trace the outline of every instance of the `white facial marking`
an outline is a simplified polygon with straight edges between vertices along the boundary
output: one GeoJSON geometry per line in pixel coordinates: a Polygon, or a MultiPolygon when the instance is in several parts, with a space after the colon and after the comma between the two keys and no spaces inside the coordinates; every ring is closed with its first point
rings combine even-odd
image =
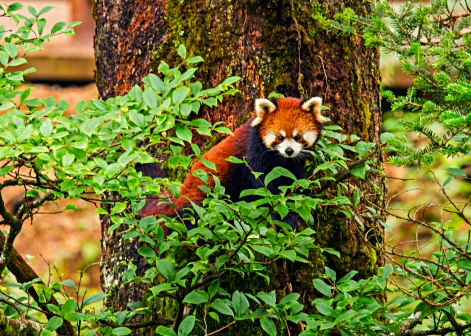
{"type": "Polygon", "coordinates": [[[301,151],[304,147],[293,139],[287,140],[286,138],[284,141],[277,146],[277,149],[282,156],[289,158],[293,158],[297,156],[301,151]],[[290,147],[293,151],[294,152],[290,155],[287,154],[286,151],[290,147]]]}
{"type": "Polygon", "coordinates": [[[270,148],[272,148],[271,147],[273,143],[276,139],[276,135],[273,133],[269,133],[263,137],[263,141],[266,146],[270,148]]]}
{"type": "Polygon", "coordinates": [[[294,130],[293,135],[293,137],[296,137],[298,133],[298,131],[296,130],[294,130]]]}
{"type": "Polygon", "coordinates": [[[283,131],[280,132],[283,137],[286,137],[286,135],[285,131],[281,130],[283,131]]]}
{"type": "Polygon", "coordinates": [[[315,141],[317,137],[317,133],[313,131],[306,131],[303,135],[304,140],[308,143],[309,146],[311,146],[315,141]]]}

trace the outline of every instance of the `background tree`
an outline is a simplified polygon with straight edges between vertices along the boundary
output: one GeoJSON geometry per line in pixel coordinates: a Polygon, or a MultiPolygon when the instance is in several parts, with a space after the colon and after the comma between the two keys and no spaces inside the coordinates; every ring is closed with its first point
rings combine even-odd
{"type": "MultiPolygon", "coordinates": [[[[119,2],[98,0],[95,5],[94,14],[96,22],[95,51],[97,69],[96,80],[101,99],[107,99],[127,92],[150,72],[158,72],[157,67],[161,60],[175,66],[180,62],[175,46],[185,44],[189,55],[201,55],[205,61],[196,76],[206,86],[216,85],[229,76],[238,76],[242,78],[237,87],[242,93],[225,101],[216,108],[205,108],[200,115],[212,123],[220,120],[233,130],[251,115],[254,98],[267,97],[272,90],[288,96],[303,97],[321,96],[329,110],[324,112],[335,124],[341,126],[347,135],[355,134],[363,140],[378,143],[381,128],[379,50],[366,48],[356,36],[339,37],[321,28],[314,18],[319,12],[328,18],[347,7],[366,17],[370,11],[369,4],[356,1],[313,1],[293,0],[289,2],[277,1],[180,1],[176,0],[145,2],[123,1],[119,2]]],[[[325,263],[335,270],[341,276],[351,270],[359,271],[361,277],[372,276],[384,260],[360,239],[356,223],[337,210],[323,210],[314,214],[318,245],[333,248],[341,254],[341,258],[310,253],[311,266],[287,268],[283,263],[272,269],[269,290],[276,289],[286,294],[294,290],[301,294],[305,304],[317,296],[312,281],[323,273],[325,263]]],[[[119,261],[137,260],[137,273],[143,274],[145,262],[137,252],[138,243],[124,243],[118,235],[125,226],[108,234],[110,220],[102,215],[102,288],[108,294],[107,305],[121,310],[130,302],[142,300],[143,293],[140,288],[127,286],[120,288],[126,266],[120,266],[119,261]]],[[[383,196],[377,196],[369,183],[358,184],[372,203],[382,206],[383,196]]],[[[372,225],[371,220],[361,217],[362,203],[356,209],[359,219],[368,227],[372,225]]],[[[385,191],[385,186],[377,176],[370,176],[370,180],[385,191]]],[[[375,154],[376,169],[382,170],[382,156],[375,154]]],[[[208,150],[215,142],[204,144],[202,138],[194,141],[208,150]]],[[[263,281],[252,286],[267,286],[263,281]]],[[[181,173],[166,171],[179,177],[181,173]]],[[[228,328],[227,335],[235,332],[228,328]]],[[[255,329],[246,333],[255,334],[255,329]]],[[[242,331],[238,325],[237,334],[242,331]]],[[[337,193],[337,189],[328,192],[337,193]]]]}

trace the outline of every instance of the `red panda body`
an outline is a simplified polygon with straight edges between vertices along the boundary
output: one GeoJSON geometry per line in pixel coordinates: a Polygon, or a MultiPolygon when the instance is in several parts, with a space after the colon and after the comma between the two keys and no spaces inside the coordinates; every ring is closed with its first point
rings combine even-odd
{"type": "MultiPolygon", "coordinates": [[[[205,184],[192,174],[196,170],[202,170],[217,176],[233,203],[239,201],[241,191],[248,189],[256,189],[262,187],[261,181],[274,168],[278,166],[284,167],[294,174],[298,179],[303,177],[305,161],[308,149],[316,143],[320,136],[322,128],[321,99],[316,97],[306,101],[294,98],[285,98],[272,101],[264,99],[256,99],[256,116],[234,131],[234,136],[227,137],[202,157],[207,160],[216,164],[216,171],[209,168],[199,161],[194,165],[182,185],[178,199],[171,200],[179,213],[183,213],[185,208],[191,207],[190,203],[187,198],[191,199],[194,203],[200,205],[207,196],[199,187],[205,184]],[[244,164],[236,164],[225,160],[232,156],[241,159],[245,159],[253,171],[262,173],[260,180],[255,178],[250,169],[244,164]]],[[[158,205],[159,199],[149,199],[139,213],[141,217],[159,214],[169,216],[175,215],[175,209],[165,204],[158,205]]],[[[285,177],[280,177],[271,182],[267,187],[273,193],[280,193],[279,187],[283,185],[291,185],[292,181],[285,177]]],[[[294,228],[297,224],[297,216],[293,213],[289,213],[283,220],[294,228]]],[[[245,201],[254,201],[258,196],[244,197],[245,201]]],[[[214,186],[214,180],[210,177],[208,186],[214,186]]]]}

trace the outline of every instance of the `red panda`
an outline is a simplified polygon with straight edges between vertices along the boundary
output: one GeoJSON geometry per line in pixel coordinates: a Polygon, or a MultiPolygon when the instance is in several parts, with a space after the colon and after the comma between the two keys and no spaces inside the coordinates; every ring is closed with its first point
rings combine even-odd
{"type": "MultiPolygon", "coordinates": [[[[322,98],[316,97],[308,100],[302,100],[294,98],[283,98],[270,101],[266,99],[257,99],[255,103],[255,116],[239,128],[235,130],[234,135],[226,138],[203,156],[205,160],[212,162],[216,165],[216,171],[207,167],[200,161],[196,162],[184,181],[178,198],[171,200],[179,213],[183,214],[186,208],[192,208],[187,198],[191,199],[195,204],[202,205],[203,201],[208,195],[198,187],[204,185],[202,181],[191,173],[199,169],[217,176],[232,201],[236,202],[240,200],[240,193],[247,189],[256,189],[262,187],[260,180],[255,178],[250,169],[244,164],[236,164],[225,160],[231,156],[241,159],[245,158],[252,171],[264,173],[260,177],[261,181],[274,168],[278,166],[286,168],[299,179],[303,178],[305,162],[309,150],[318,140],[321,134],[324,119],[321,113],[322,98]]],[[[168,216],[175,215],[175,209],[165,204],[158,205],[161,200],[154,198],[148,198],[145,205],[138,214],[142,217],[161,214],[168,216]]],[[[280,193],[279,186],[292,185],[292,180],[285,177],[280,177],[270,182],[267,188],[273,193],[280,193]]],[[[291,212],[282,219],[294,229],[297,225],[297,215],[291,212]]],[[[243,200],[249,202],[257,199],[257,196],[246,196],[243,200]]],[[[214,181],[211,176],[207,186],[214,187],[214,181]]],[[[273,219],[280,220],[279,215],[274,215],[273,219]]],[[[194,225],[185,224],[190,230],[194,225]]],[[[166,234],[170,233],[168,228],[164,227],[166,234]]]]}

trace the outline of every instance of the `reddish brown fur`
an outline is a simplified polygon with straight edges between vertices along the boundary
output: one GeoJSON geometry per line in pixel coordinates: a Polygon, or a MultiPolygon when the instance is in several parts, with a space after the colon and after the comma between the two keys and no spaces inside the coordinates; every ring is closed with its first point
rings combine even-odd
{"type": "MultiPolygon", "coordinates": [[[[199,187],[205,184],[192,174],[195,170],[201,169],[209,174],[210,172],[219,178],[220,181],[226,181],[231,175],[235,164],[225,160],[231,156],[241,158],[245,155],[247,146],[247,138],[250,131],[250,122],[245,124],[234,132],[234,136],[229,136],[222,141],[207,153],[203,155],[204,159],[216,164],[216,171],[207,167],[200,161],[196,162],[187,176],[184,181],[180,191],[180,196],[176,200],[173,198],[169,201],[174,204],[179,211],[190,205],[186,197],[199,205],[206,197],[206,193],[202,191],[199,187]]],[[[139,214],[142,217],[153,215],[160,215],[170,216],[174,214],[175,210],[171,207],[165,204],[157,206],[157,202],[146,202],[146,204],[139,214]]],[[[214,187],[214,179],[209,175],[210,179],[208,185],[214,187]]]]}
{"type": "MultiPolygon", "coordinates": [[[[301,108],[301,100],[296,98],[277,99],[277,107],[273,112],[266,114],[260,128],[260,134],[262,138],[269,133],[279,134],[281,130],[286,131],[286,138],[291,138],[294,131],[297,130],[301,136],[306,131],[313,131],[318,134],[321,131],[318,127],[318,123],[315,119],[314,114],[301,108]]],[[[276,140],[273,144],[275,145],[281,142],[276,140]]],[[[300,142],[306,144],[303,138],[300,142]]]]}

